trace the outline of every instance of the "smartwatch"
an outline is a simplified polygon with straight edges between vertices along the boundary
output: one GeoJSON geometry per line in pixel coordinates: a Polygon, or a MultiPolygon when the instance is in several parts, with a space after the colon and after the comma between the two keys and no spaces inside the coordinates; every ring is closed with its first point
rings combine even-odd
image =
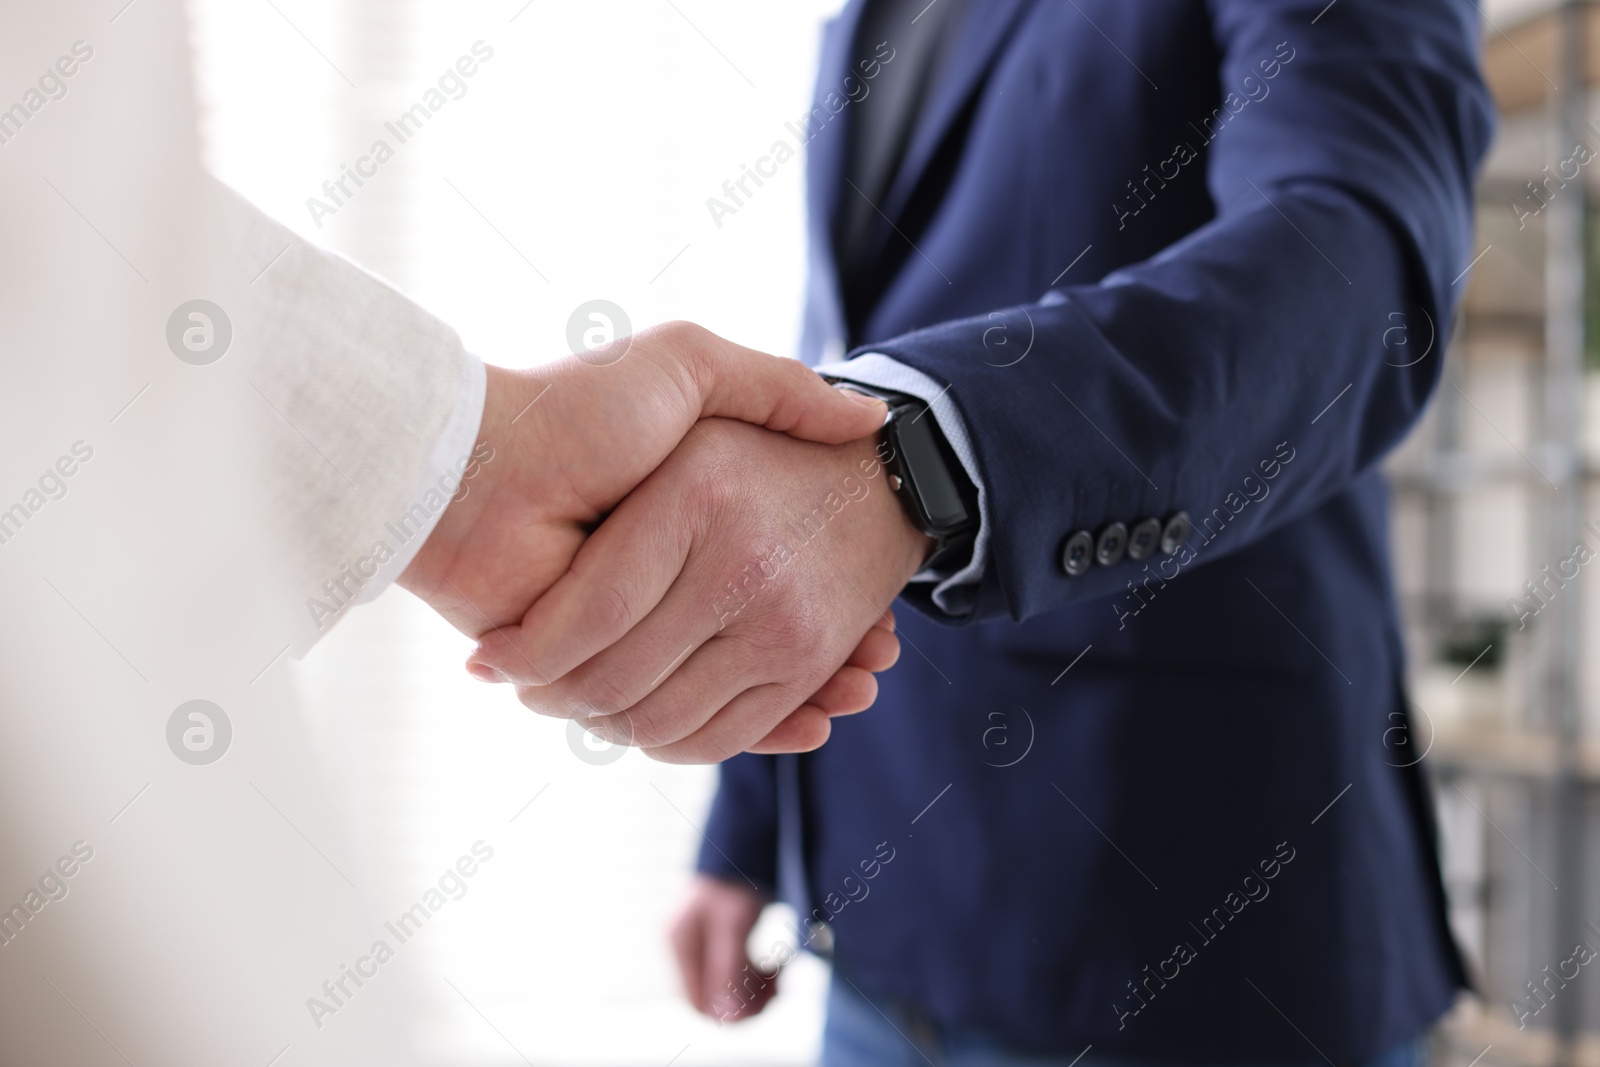
{"type": "Polygon", "coordinates": [[[879,433],[879,456],[890,486],[915,527],[935,543],[924,564],[924,568],[936,568],[970,554],[981,524],[976,488],[930,413],[930,406],[919,398],[824,375],[834,386],[883,400],[889,407],[888,419],[879,433]]]}

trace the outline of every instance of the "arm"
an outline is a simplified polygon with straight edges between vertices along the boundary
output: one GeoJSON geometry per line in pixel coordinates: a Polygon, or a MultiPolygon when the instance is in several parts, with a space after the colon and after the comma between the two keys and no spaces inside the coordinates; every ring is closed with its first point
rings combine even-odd
{"type": "MultiPolygon", "coordinates": [[[[1471,178],[1489,136],[1490,106],[1476,68],[1477,21],[1469,3],[1439,0],[1403,5],[1344,0],[1311,25],[1323,2],[1215,0],[1212,17],[1225,54],[1221,84],[1239,86],[1263,57],[1294,55],[1273,82],[1272,101],[1217,137],[1211,147],[1209,182],[1219,217],[1160,255],[1092,285],[1053,291],[1038,303],[1006,313],[1011,322],[1031,321],[1038,335],[1031,357],[1002,369],[971,359],[994,322],[990,316],[950,322],[871,347],[945,384],[965,420],[987,493],[986,514],[1007,517],[989,530],[990,556],[970,619],[1006,613],[1017,620],[1119,590],[1128,575],[1111,567],[1068,578],[1058,563],[1063,540],[1075,529],[1095,531],[1117,519],[1187,510],[1197,526],[1179,560],[1207,540],[1206,518],[1236,502],[1246,474],[1262,494],[1203,555],[1206,560],[1236,550],[1336,493],[1380,459],[1414,423],[1440,373],[1439,354],[1406,368],[1382,346],[1393,312],[1405,313],[1421,337],[1428,321],[1442,333],[1459,290],[1451,284],[1469,260],[1471,178]],[[1295,455],[1292,475],[1265,484],[1286,455],[1295,455]]],[[[938,615],[925,590],[911,588],[907,599],[938,615]]]]}
{"type": "Polygon", "coordinates": [[[778,832],[776,765],[771,757],[746,754],[734,757],[719,767],[719,783],[706,824],[696,864],[697,874],[669,932],[687,997],[696,1009],[724,1023],[759,1014],[776,991],[777,975],[749,957],[747,941],[765,905],[775,897],[777,878],[776,844],[778,832]]]}
{"type": "Polygon", "coordinates": [[[300,646],[307,647],[328,631],[350,605],[370,599],[396,578],[471,636],[515,620],[563,572],[590,528],[674,449],[697,419],[716,414],[749,421],[805,439],[841,442],[869,433],[883,420],[884,408],[839,394],[797,362],[743,348],[687,323],[668,324],[616,341],[606,358],[565,358],[525,372],[483,367],[465,351],[453,330],[371,274],[294,236],[224,189],[218,193],[240,265],[279,260],[235,297],[253,385],[289,428],[269,452],[270,491],[284,503],[286,527],[297,544],[295,584],[304,602],[300,646]]]}
{"type": "MultiPolygon", "coordinates": [[[[1489,133],[1489,105],[1475,66],[1475,23],[1467,0],[1421,0],[1403,7],[1376,0],[1343,0],[1312,26],[1322,4],[1297,0],[1216,0],[1213,9],[1227,84],[1238,84],[1286,40],[1294,53],[1274,82],[1275,105],[1216,140],[1209,178],[1219,217],[1152,259],[1086,287],[1061,290],[1012,314],[1034,323],[1036,353],[1004,369],[974,363],[992,316],[950,322],[872,347],[950,387],[974,448],[985,495],[989,552],[971,619],[1006,613],[1018,620],[1120,589],[1126,573],[1103,567],[1069,579],[1058,562],[1067,534],[1131,516],[1190,511],[1203,538],[1213,508],[1231,516],[1242,480],[1256,502],[1205,558],[1239,548],[1330,497],[1375,463],[1414,422],[1440,371],[1437,357],[1400,368],[1386,362],[1382,339],[1393,312],[1414,309],[1442,327],[1468,250],[1471,176],[1489,133]]],[[[927,547],[887,492],[875,492],[870,457],[778,440],[747,428],[709,423],[608,519],[522,625],[486,635],[475,657],[518,684],[534,710],[561,715],[575,707],[607,709],[610,728],[666,760],[717,760],[745,748],[843,655],[840,635],[857,635],[921,567],[927,547]],[[681,537],[662,543],[660,515],[680,516],[681,537]],[[738,610],[707,621],[725,589],[738,597],[738,610]],[[517,662],[537,653],[550,669],[538,678],[517,662]]],[[[907,597],[934,614],[925,584],[907,597]]]]}

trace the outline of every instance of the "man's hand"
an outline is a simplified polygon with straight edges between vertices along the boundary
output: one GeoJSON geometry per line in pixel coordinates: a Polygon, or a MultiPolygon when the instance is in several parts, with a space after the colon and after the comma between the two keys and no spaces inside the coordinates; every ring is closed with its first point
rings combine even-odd
{"type": "MultiPolygon", "coordinates": [[[[740,347],[692,324],[670,322],[589,354],[523,372],[489,367],[487,397],[479,438],[493,448],[464,494],[455,499],[399,581],[471,637],[515,622],[565,571],[591,528],[669,455],[699,418],[716,415],[743,420],[809,440],[838,444],[871,434],[884,422],[886,408],[837,391],[799,363],[740,347]]],[[[530,677],[541,677],[536,658],[519,663],[530,677]]]]}
{"type": "Polygon", "coordinates": [[[640,746],[652,757],[673,762],[715,762],[759,744],[801,751],[819,746],[829,736],[828,710],[870,706],[877,683],[868,671],[845,665],[851,650],[892,634],[873,626],[926,557],[932,543],[911,524],[888,486],[874,439],[831,445],[809,443],[743,423],[714,418],[701,423],[674,454],[618,507],[575,556],[571,568],[517,625],[486,634],[472,662],[520,686],[524,703],[540,713],[585,719],[585,727],[609,741],[640,746]]]}
{"type": "Polygon", "coordinates": [[[696,877],[671,929],[670,939],[678,961],[687,1000],[700,1012],[720,1021],[736,1021],[759,1014],[776,992],[777,973],[762,973],[748,955],[748,938],[769,898],[746,886],[702,875],[696,877]]]}

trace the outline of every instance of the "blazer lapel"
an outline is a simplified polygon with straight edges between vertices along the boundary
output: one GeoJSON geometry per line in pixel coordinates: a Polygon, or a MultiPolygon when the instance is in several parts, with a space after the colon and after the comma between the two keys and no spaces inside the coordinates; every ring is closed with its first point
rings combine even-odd
{"type": "MultiPolygon", "coordinates": [[[[972,98],[1019,17],[1034,0],[971,0],[956,32],[955,48],[920,117],[906,153],[880,209],[891,221],[899,219],[931,159],[960,112],[972,98]]],[[[834,223],[843,195],[856,195],[845,183],[852,108],[847,107],[806,143],[810,306],[806,350],[807,359],[838,357],[849,342],[834,237],[834,223]]],[[[814,106],[830,91],[837,91],[849,71],[864,0],[850,0],[827,30],[823,43],[814,106]]],[[[877,242],[885,241],[891,230],[886,224],[877,242]]]]}

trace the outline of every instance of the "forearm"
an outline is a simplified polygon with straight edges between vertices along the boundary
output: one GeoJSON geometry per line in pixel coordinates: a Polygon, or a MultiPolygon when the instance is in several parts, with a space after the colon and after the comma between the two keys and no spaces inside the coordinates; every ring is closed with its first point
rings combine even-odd
{"type": "Polygon", "coordinates": [[[1489,108],[1474,66],[1476,39],[1466,3],[1436,0],[1404,7],[1354,0],[1311,29],[1317,5],[1217,1],[1212,7],[1228,86],[1272,76],[1273,101],[1227,129],[1208,147],[1208,182],[1219,216],[1157,256],[1088,285],[1051,291],[1043,301],[934,327],[863,348],[908,364],[944,386],[970,436],[992,528],[984,576],[970,620],[1006,613],[1017,619],[1122,590],[1140,569],[1123,560],[1072,577],[1061,566],[1062,549],[1070,536],[1187,512],[1197,524],[1182,565],[1237,549],[1338,492],[1382,457],[1416,420],[1439,374],[1455,283],[1470,257],[1471,177],[1487,141],[1489,108]],[[1404,360],[1384,348],[1399,320],[1413,335],[1404,360]],[[1009,343],[1005,359],[995,358],[990,343],[1002,327],[1009,343]],[[1256,57],[1276,55],[1269,75],[1255,68],[1256,57]]]}

